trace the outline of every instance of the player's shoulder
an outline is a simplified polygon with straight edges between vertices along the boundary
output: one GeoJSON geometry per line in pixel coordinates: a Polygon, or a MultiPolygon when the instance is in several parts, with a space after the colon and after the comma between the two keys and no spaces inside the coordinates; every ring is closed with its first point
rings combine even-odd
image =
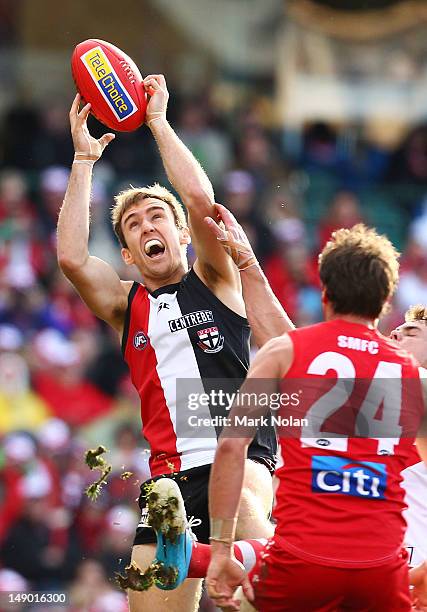
{"type": "Polygon", "coordinates": [[[132,305],[139,300],[135,300],[137,295],[141,295],[148,294],[147,290],[142,284],[137,282],[138,281],[120,280],[123,289],[124,299],[120,309],[121,311],[121,316],[126,317],[132,309],[132,305]]]}
{"type": "Polygon", "coordinates": [[[137,293],[141,291],[147,293],[146,288],[142,284],[135,281],[121,280],[121,284],[123,289],[124,297],[124,302],[123,306],[125,313],[129,309],[137,293]]]}
{"type": "Polygon", "coordinates": [[[277,337],[272,338],[266,342],[260,350],[259,353],[267,354],[272,356],[277,355],[283,356],[283,354],[288,353],[288,354],[293,352],[293,343],[289,334],[292,332],[287,332],[277,337]]]}
{"type": "Polygon", "coordinates": [[[327,334],[331,332],[329,322],[322,322],[316,323],[306,326],[293,329],[288,332],[290,339],[293,339],[299,337],[307,337],[327,334]]]}
{"type": "Polygon", "coordinates": [[[266,342],[258,352],[252,365],[250,372],[259,371],[259,367],[263,369],[263,377],[269,376],[273,378],[278,378],[283,376],[289,368],[293,360],[293,344],[288,333],[283,334],[266,342]]]}
{"type": "Polygon", "coordinates": [[[114,306],[111,318],[107,321],[112,328],[118,331],[119,335],[123,336],[123,331],[126,325],[126,320],[129,315],[128,313],[136,291],[138,287],[138,283],[126,280],[120,280],[123,293],[119,302],[114,306]]]}
{"type": "Polygon", "coordinates": [[[136,282],[131,280],[121,280],[120,282],[124,291],[127,297],[130,293],[132,289],[137,290],[140,285],[136,282]]]}

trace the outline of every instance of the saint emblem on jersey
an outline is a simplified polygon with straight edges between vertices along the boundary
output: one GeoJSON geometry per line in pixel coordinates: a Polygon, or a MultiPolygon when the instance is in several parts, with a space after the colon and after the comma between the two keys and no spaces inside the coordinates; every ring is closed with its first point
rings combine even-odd
{"type": "Polygon", "coordinates": [[[133,344],[134,348],[141,351],[145,349],[147,345],[148,341],[147,337],[143,331],[139,331],[135,333],[133,340],[133,344]]]}
{"type": "Polygon", "coordinates": [[[167,303],[163,302],[159,304],[157,312],[159,312],[164,309],[170,309],[170,305],[167,303]]]}
{"type": "Polygon", "coordinates": [[[196,331],[199,338],[198,346],[205,352],[208,353],[216,353],[220,351],[223,347],[224,343],[224,338],[219,332],[218,327],[215,326],[204,329],[196,331]]]}

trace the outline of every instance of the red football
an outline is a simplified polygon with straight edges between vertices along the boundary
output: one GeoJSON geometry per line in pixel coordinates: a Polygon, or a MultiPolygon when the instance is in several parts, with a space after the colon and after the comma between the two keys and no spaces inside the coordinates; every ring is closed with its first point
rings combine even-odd
{"type": "Polygon", "coordinates": [[[143,78],[133,60],[112,44],[98,39],[89,39],[82,42],[75,47],[71,61],[72,74],[77,88],[83,99],[91,104],[91,111],[95,117],[110,129],[118,131],[133,131],[144,123],[147,101],[143,83],[143,78]]]}

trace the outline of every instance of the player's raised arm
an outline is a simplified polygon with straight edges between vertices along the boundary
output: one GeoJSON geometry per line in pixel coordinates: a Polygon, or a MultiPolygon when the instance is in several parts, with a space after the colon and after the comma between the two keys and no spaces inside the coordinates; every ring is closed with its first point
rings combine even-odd
{"type": "Polygon", "coordinates": [[[90,208],[90,197],[93,165],[101,156],[105,147],[114,139],[114,134],[107,133],[98,140],[90,135],[87,126],[87,120],[90,110],[90,104],[85,105],[79,112],[81,98],[77,93],[70,111],[70,122],[75,154],[68,186],[59,216],[57,231],[57,255],[60,268],[75,287],[85,302],[95,315],[110,323],[114,328],[120,331],[127,304],[126,284],[122,283],[114,269],[104,261],[89,255],[88,248],[90,208]]]}
{"type": "Polygon", "coordinates": [[[166,119],[167,102],[169,96],[164,75],[149,75],[143,81],[150,98],[147,108],[146,122],[157,142],[164,166],[169,180],[180,196],[188,212],[192,239],[198,260],[198,270],[207,284],[212,286],[220,279],[236,288],[240,288],[239,280],[232,262],[211,233],[204,221],[204,217],[215,215],[213,188],[206,174],[201,166],[190,151],[178,137],[166,119]]]}
{"type": "Polygon", "coordinates": [[[247,317],[256,343],[261,348],[267,341],[289,331],[295,327],[275,295],[256,258],[250,243],[243,229],[234,216],[227,208],[219,204],[215,204],[219,219],[221,219],[226,229],[224,229],[210,217],[206,217],[205,221],[216,239],[221,244],[241,273],[241,282],[247,317]]]}

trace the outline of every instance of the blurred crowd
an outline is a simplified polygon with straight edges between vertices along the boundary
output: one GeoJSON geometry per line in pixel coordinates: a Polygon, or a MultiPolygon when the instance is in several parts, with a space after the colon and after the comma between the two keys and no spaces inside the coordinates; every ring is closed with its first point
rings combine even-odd
{"type": "MultiPolygon", "coordinates": [[[[140,433],[138,400],[121,357],[118,338],[91,314],[57,268],[55,249],[55,229],[73,155],[66,105],[59,100],[44,110],[21,103],[0,118],[0,421],[0,590],[43,589],[68,590],[72,610],[115,611],[126,610],[124,596],[117,591],[112,577],[128,563],[138,515],[136,501],[140,485],[149,475],[146,452],[140,433]],[[114,465],[110,481],[96,502],[89,501],[83,490],[98,477],[84,465],[84,451],[101,443],[111,449],[106,459],[114,465]],[[120,476],[125,470],[133,473],[126,481],[120,476]]],[[[171,95],[170,122],[204,167],[214,185],[217,198],[234,212],[246,231],[275,293],[297,326],[313,323],[321,319],[320,289],[317,274],[317,255],[334,229],[363,221],[388,234],[402,254],[400,283],[391,310],[381,323],[385,332],[399,322],[408,305],[427,302],[427,124],[413,127],[394,151],[382,149],[351,129],[313,121],[300,134],[272,129],[265,106],[255,99],[225,117],[208,98],[186,101],[171,95]]],[[[90,251],[112,263],[123,278],[136,278],[135,271],[123,265],[109,219],[112,195],[125,186],[167,182],[155,144],[146,126],[134,133],[118,135],[94,170],[90,251]]],[[[104,129],[93,119],[90,129],[98,137],[104,129]]]]}

